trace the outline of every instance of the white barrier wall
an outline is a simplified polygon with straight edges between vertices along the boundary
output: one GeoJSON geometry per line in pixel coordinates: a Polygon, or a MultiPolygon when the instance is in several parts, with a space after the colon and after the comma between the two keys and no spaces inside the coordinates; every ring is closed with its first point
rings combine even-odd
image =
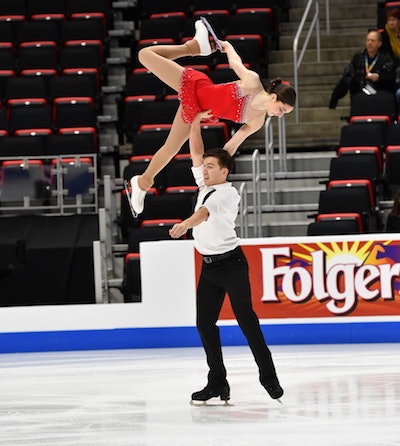
{"type": "MultiPolygon", "coordinates": [[[[250,239],[243,240],[242,245],[249,260],[253,293],[253,302],[268,343],[400,342],[400,308],[399,295],[400,237],[377,234],[372,239],[370,234],[365,236],[343,237],[326,237],[250,239]],[[316,258],[323,263],[314,287],[309,286],[316,272],[313,263],[316,258]],[[335,272],[337,285],[325,283],[323,279],[335,272]],[[348,304],[350,309],[343,313],[329,311],[329,302],[331,307],[339,309],[348,304]],[[316,286],[325,293],[322,297],[315,292],[316,286]],[[390,296],[382,297],[382,289],[387,294],[390,287],[390,296]],[[359,289],[364,289],[367,293],[364,297],[359,289]],[[351,306],[348,302],[350,297],[355,301],[351,306]],[[286,297],[284,290],[290,290],[286,297]]],[[[195,253],[192,241],[171,241],[141,243],[142,303],[54,306],[41,306],[0,308],[0,352],[91,349],[200,346],[195,323],[195,291],[200,259],[195,253]]],[[[221,313],[221,334],[225,345],[241,345],[245,341],[227,305],[221,313]]]]}

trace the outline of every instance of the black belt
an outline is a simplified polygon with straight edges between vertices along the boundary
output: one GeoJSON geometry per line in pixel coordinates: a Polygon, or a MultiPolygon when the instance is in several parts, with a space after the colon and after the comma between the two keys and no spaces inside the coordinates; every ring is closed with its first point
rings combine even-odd
{"type": "Polygon", "coordinates": [[[238,247],[234,249],[234,250],[226,252],[227,253],[212,255],[203,255],[203,259],[204,263],[209,264],[211,264],[228,258],[232,256],[238,251],[238,247]]]}

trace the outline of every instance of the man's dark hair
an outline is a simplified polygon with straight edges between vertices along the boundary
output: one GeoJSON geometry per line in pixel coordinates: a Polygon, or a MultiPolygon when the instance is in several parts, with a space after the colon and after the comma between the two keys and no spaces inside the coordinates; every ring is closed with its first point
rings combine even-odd
{"type": "Polygon", "coordinates": [[[218,159],[218,164],[223,168],[227,168],[229,172],[229,173],[233,170],[233,166],[234,162],[233,159],[226,150],[219,148],[214,148],[206,151],[203,155],[203,159],[207,157],[214,157],[218,159]]]}

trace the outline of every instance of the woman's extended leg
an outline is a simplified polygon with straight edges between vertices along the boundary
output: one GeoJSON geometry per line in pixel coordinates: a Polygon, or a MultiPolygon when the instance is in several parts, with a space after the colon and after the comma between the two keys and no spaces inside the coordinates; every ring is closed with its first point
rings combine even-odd
{"type": "Polygon", "coordinates": [[[154,181],[154,177],[163,169],[174,156],[178,153],[180,149],[189,137],[190,125],[183,122],[181,115],[181,106],[179,106],[174,118],[170,131],[165,142],[161,147],[154,155],[151,161],[142,175],[138,179],[139,188],[145,191],[151,187],[154,181]]]}
{"type": "Polygon", "coordinates": [[[206,55],[211,54],[212,50],[210,45],[208,31],[202,22],[199,20],[195,22],[196,32],[194,38],[183,44],[177,45],[156,45],[143,48],[139,51],[138,57],[140,62],[144,66],[161,80],[176,91],[179,92],[179,82],[184,68],[173,60],[183,57],[188,56],[206,55]]]}

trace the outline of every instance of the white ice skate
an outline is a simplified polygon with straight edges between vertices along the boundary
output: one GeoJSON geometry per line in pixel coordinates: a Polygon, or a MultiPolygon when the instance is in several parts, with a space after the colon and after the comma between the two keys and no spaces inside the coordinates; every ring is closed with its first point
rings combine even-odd
{"type": "Polygon", "coordinates": [[[144,200],[146,195],[146,191],[141,190],[137,183],[138,176],[134,176],[130,181],[124,180],[124,186],[128,203],[130,207],[132,214],[133,218],[137,218],[140,213],[143,212],[144,204],[144,200]]]}

